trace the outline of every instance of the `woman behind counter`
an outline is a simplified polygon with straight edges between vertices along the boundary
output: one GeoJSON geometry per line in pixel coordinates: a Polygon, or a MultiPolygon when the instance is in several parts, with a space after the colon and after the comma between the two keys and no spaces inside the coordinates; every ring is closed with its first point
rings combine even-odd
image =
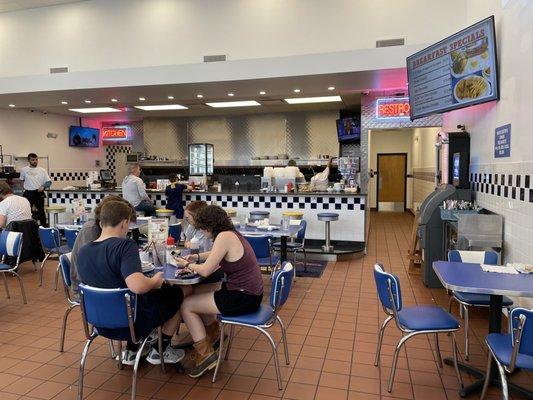
{"type": "Polygon", "coordinates": [[[175,217],[179,220],[183,219],[184,214],[183,201],[183,191],[191,191],[192,187],[188,185],[178,183],[178,176],[175,174],[169,175],[170,185],[166,186],[165,193],[167,201],[166,205],[166,209],[173,210],[175,217]]]}

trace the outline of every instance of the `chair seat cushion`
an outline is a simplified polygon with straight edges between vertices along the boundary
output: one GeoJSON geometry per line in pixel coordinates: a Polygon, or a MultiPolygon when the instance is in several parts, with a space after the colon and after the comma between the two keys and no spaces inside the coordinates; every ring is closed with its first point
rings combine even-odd
{"type": "Polygon", "coordinates": [[[270,260],[272,260],[272,265],[278,264],[277,263],[279,259],[279,256],[273,255],[271,258],[267,257],[261,258],[257,258],[258,264],[261,266],[270,266],[271,264],[270,260]]]}
{"type": "MultiPolygon", "coordinates": [[[[490,295],[485,294],[481,294],[461,292],[454,292],[453,294],[455,298],[464,303],[467,303],[474,306],[478,305],[479,306],[490,306],[490,295]]],[[[513,301],[509,298],[503,295],[502,307],[508,307],[513,305],[513,301]]]]}
{"type": "Polygon", "coordinates": [[[13,267],[7,264],[1,263],[0,264],[0,271],[4,271],[12,269],[13,267]]]}
{"type": "Polygon", "coordinates": [[[222,323],[227,322],[250,325],[263,325],[270,321],[274,314],[273,309],[269,305],[265,304],[261,304],[260,308],[254,313],[244,315],[227,317],[229,316],[220,315],[219,319],[222,323]]]}
{"type": "Polygon", "coordinates": [[[410,330],[414,330],[418,331],[423,330],[440,330],[459,329],[459,322],[450,314],[440,307],[429,305],[424,306],[404,307],[398,314],[400,324],[410,330]]]}
{"type": "MultiPolygon", "coordinates": [[[[506,334],[492,333],[487,336],[486,339],[487,344],[490,348],[498,361],[504,365],[509,367],[512,351],[512,339],[511,334],[506,334]]],[[[516,367],[523,369],[533,370],[533,357],[531,356],[519,353],[516,362],[516,367]]]]}
{"type": "MultiPolygon", "coordinates": [[[[290,250],[294,250],[303,248],[303,244],[298,242],[287,242],[287,248],[290,250]]],[[[272,246],[277,249],[280,248],[281,248],[281,242],[279,241],[277,241],[272,244],[272,246]]]]}

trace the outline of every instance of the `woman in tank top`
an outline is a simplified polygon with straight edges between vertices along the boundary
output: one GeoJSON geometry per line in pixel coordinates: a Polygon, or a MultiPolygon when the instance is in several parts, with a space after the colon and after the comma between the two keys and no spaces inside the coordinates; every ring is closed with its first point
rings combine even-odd
{"type": "Polygon", "coordinates": [[[209,276],[215,271],[219,269],[226,274],[226,280],[221,289],[213,292],[194,294],[185,299],[181,308],[181,314],[193,338],[195,353],[195,366],[188,372],[189,376],[196,378],[216,366],[218,354],[213,348],[213,344],[218,338],[218,331],[204,326],[202,316],[222,314],[232,316],[248,314],[257,311],[262,301],[263,295],[263,282],[260,268],[252,248],[248,242],[235,230],[231,220],[223,209],[217,206],[209,206],[199,209],[195,218],[195,226],[214,241],[212,249],[203,263],[193,263],[197,258],[182,259],[179,264],[205,277],[209,276]]]}

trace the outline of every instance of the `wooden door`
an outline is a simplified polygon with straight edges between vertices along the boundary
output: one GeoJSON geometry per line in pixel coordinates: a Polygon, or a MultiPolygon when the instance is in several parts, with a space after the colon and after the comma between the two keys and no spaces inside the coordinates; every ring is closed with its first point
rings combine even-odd
{"type": "Polygon", "coordinates": [[[407,162],[407,154],[403,153],[399,154],[377,154],[378,177],[377,192],[377,200],[378,210],[401,211],[405,211],[406,201],[406,184],[407,162]]]}

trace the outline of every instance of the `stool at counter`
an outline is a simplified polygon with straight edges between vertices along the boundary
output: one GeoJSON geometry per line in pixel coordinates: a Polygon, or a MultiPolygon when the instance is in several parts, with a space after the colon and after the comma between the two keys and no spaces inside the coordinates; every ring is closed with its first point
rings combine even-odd
{"type": "Polygon", "coordinates": [[[335,221],[337,221],[339,217],[339,214],[326,212],[327,213],[318,213],[317,216],[319,221],[321,221],[325,222],[325,244],[322,248],[324,252],[333,252],[333,247],[330,242],[330,222],[335,221]]]}
{"type": "Polygon", "coordinates": [[[282,213],[282,217],[290,218],[288,219],[290,220],[302,220],[303,218],[303,212],[299,211],[283,211],[282,213]]]}
{"type": "Polygon", "coordinates": [[[250,214],[249,220],[250,222],[259,221],[269,217],[270,216],[270,212],[268,211],[262,211],[257,210],[253,211],[250,211],[249,216],[250,214]]]}
{"type": "Polygon", "coordinates": [[[66,207],[61,205],[47,205],[49,206],[45,206],[45,210],[49,215],[49,220],[50,222],[53,218],[53,227],[57,226],[58,222],[58,214],[66,212],[66,207]]]}

